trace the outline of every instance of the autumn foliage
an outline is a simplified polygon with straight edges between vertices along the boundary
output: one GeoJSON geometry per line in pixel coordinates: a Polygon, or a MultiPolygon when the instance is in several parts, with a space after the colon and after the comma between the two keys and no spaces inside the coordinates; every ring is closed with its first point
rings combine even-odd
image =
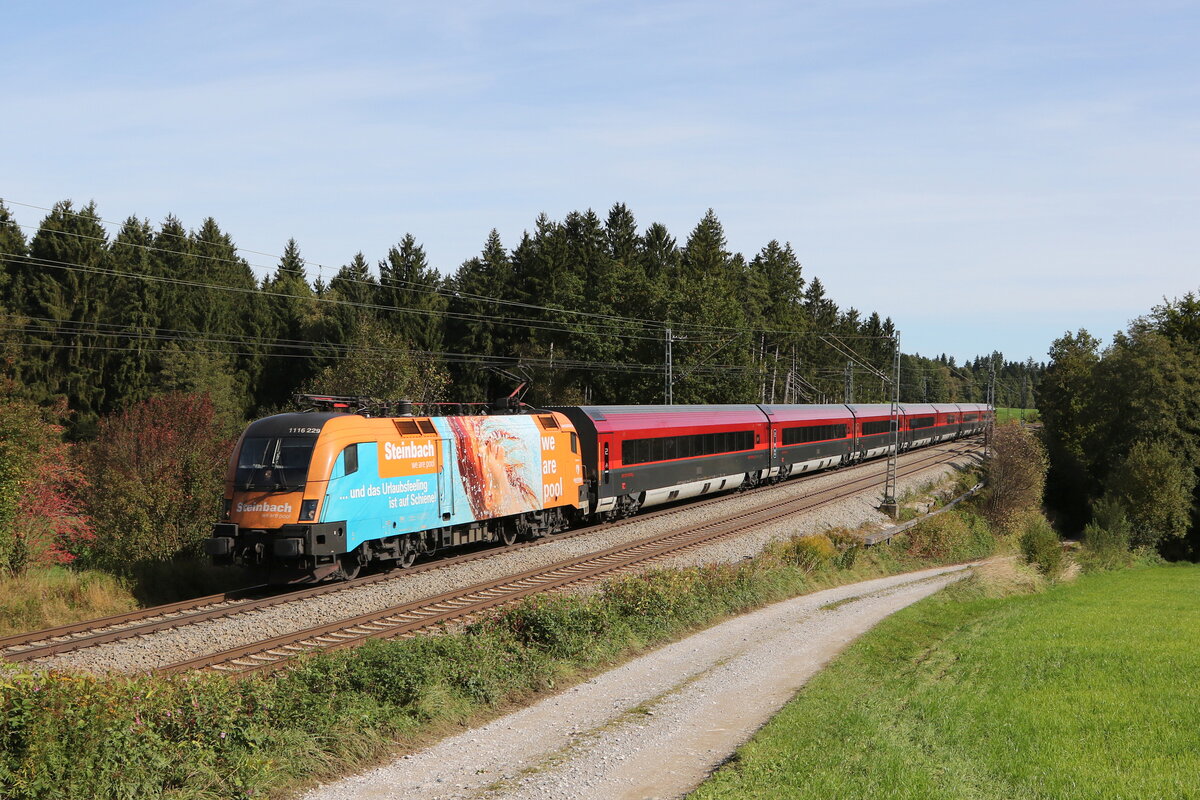
{"type": "Polygon", "coordinates": [[[95,525],[96,535],[86,555],[90,564],[124,573],[144,561],[163,561],[179,555],[196,554],[218,515],[224,469],[233,444],[222,433],[223,427],[207,394],[175,393],[151,398],[100,420],[97,438],[87,446],[85,467],[95,491],[89,493],[84,503],[95,525]]]}
{"type": "Polygon", "coordinates": [[[44,409],[17,395],[10,384],[0,388],[0,570],[17,573],[32,564],[63,564],[73,561],[77,552],[90,546],[94,538],[92,523],[84,513],[77,498],[85,492],[86,481],[76,458],[76,446],[63,441],[63,427],[55,422],[65,414],[65,402],[44,409]]]}

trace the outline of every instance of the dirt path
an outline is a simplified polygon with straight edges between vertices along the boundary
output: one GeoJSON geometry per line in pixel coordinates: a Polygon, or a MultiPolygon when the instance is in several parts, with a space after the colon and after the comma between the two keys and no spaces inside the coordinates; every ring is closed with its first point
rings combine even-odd
{"type": "Polygon", "coordinates": [[[967,574],[963,566],[928,570],[840,587],[786,601],[732,620],[655,651],[574,688],[377,769],[317,788],[304,796],[306,800],[381,800],[385,798],[491,798],[508,800],[580,798],[613,799],[674,798],[689,792],[794,695],[798,688],[847,645],[886,616],[933,593],[967,574]]]}

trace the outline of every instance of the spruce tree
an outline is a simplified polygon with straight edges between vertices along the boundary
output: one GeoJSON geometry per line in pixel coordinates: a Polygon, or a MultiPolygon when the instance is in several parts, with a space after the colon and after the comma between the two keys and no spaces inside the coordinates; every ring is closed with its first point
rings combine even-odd
{"type": "Polygon", "coordinates": [[[511,329],[493,320],[504,313],[504,307],[482,298],[499,298],[513,282],[513,264],[500,239],[498,232],[492,229],[480,255],[464,262],[449,282],[453,293],[449,303],[448,346],[449,351],[464,354],[468,357],[457,363],[452,374],[461,401],[482,402],[494,400],[506,386],[508,392],[513,388],[486,369],[493,355],[510,356],[511,329]]]}
{"type": "Polygon", "coordinates": [[[117,337],[108,340],[115,349],[109,350],[104,411],[110,412],[144,400],[150,395],[153,374],[157,367],[161,340],[173,338],[175,333],[159,333],[163,284],[150,280],[156,275],[153,254],[154,231],[149,221],[128,217],[112,245],[111,266],[117,274],[111,279],[112,291],[108,324],[117,337]]]}
{"type": "Polygon", "coordinates": [[[27,243],[23,232],[7,207],[0,200],[0,300],[5,311],[19,304],[12,295],[12,285],[13,273],[20,269],[27,255],[27,243]]]}
{"type": "Polygon", "coordinates": [[[27,317],[32,331],[20,369],[21,379],[35,400],[43,403],[55,397],[64,397],[75,414],[69,433],[74,437],[86,436],[93,430],[104,401],[104,360],[95,327],[106,319],[111,282],[103,272],[109,268],[108,238],[93,203],[76,212],[69,200],[55,204],[30,243],[28,262],[15,271],[13,294],[21,303],[15,310],[27,317]]]}
{"type": "Polygon", "coordinates": [[[314,371],[316,366],[312,351],[305,343],[312,319],[317,315],[315,295],[307,280],[304,260],[294,239],[289,239],[275,273],[264,282],[263,306],[266,312],[262,318],[260,329],[266,341],[263,346],[265,352],[255,403],[260,413],[285,406],[288,400],[314,371]]]}
{"type": "Polygon", "coordinates": [[[390,249],[385,260],[379,262],[380,278],[380,304],[396,310],[383,311],[385,324],[418,349],[432,353],[442,351],[445,341],[445,313],[448,303],[441,274],[428,264],[425,251],[412,234],[406,234],[399,244],[390,249]]]}
{"type": "Polygon", "coordinates": [[[238,250],[231,237],[220,229],[215,220],[209,216],[190,237],[189,267],[192,278],[207,287],[185,293],[187,313],[191,320],[191,328],[201,337],[230,342],[204,345],[199,342],[186,346],[194,352],[214,352],[215,367],[232,369],[238,405],[247,410],[253,403],[253,393],[262,361],[261,347],[255,344],[257,336],[257,321],[262,319],[264,312],[257,282],[248,263],[238,255],[238,250]]]}
{"type": "Polygon", "coordinates": [[[680,264],[680,290],[670,314],[687,338],[674,348],[677,376],[674,392],[675,401],[688,403],[747,402],[757,398],[758,377],[751,370],[752,357],[744,310],[739,302],[739,289],[735,276],[740,269],[742,259],[728,251],[723,227],[710,208],[693,230],[682,250],[680,264]]]}

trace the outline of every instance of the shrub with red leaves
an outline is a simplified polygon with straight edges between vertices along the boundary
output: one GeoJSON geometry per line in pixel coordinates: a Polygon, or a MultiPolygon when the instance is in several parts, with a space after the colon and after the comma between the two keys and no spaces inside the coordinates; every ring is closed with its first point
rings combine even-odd
{"type": "Polygon", "coordinates": [[[45,409],[16,395],[14,385],[8,383],[0,388],[0,569],[17,573],[30,564],[64,564],[73,561],[76,553],[89,547],[94,537],[92,523],[77,500],[87,485],[77,457],[77,446],[62,441],[63,427],[55,422],[66,415],[65,400],[45,409]]]}
{"type": "Polygon", "coordinates": [[[95,524],[95,538],[87,553],[90,564],[125,573],[141,562],[163,561],[179,555],[196,555],[218,516],[224,470],[233,445],[222,432],[222,425],[207,394],[177,393],[154,397],[100,420],[96,441],[89,444],[85,468],[92,488],[83,501],[95,524]]]}

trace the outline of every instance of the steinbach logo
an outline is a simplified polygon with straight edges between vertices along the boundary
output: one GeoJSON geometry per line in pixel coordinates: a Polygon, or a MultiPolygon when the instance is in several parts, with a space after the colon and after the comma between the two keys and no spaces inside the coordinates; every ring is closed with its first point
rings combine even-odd
{"type": "Polygon", "coordinates": [[[292,513],[293,507],[290,503],[280,504],[260,503],[256,504],[239,502],[235,510],[240,513],[268,512],[287,513],[292,513]]]}
{"type": "Polygon", "coordinates": [[[420,444],[406,443],[402,445],[398,445],[391,442],[384,442],[384,457],[387,461],[422,458],[433,458],[435,453],[434,443],[430,442],[420,444]]]}

